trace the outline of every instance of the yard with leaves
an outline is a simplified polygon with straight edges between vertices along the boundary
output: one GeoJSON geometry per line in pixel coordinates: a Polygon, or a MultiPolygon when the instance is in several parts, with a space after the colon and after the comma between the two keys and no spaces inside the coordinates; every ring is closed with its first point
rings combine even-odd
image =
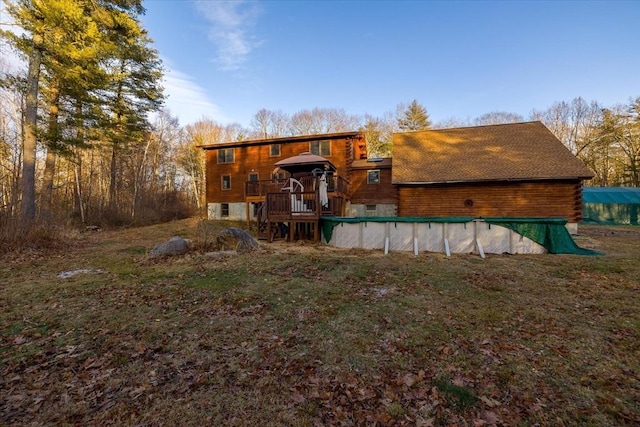
{"type": "Polygon", "coordinates": [[[261,251],[215,259],[204,255],[207,243],[225,224],[191,220],[141,228],[78,234],[46,250],[6,253],[0,259],[0,425],[153,425],[320,426],[339,425],[496,426],[571,425],[611,426],[640,425],[640,228],[582,226],[576,243],[604,252],[605,256],[541,255],[460,255],[397,253],[338,249],[315,243],[262,243],[261,251]],[[177,234],[195,240],[195,249],[185,256],[157,260],[146,257],[151,248],[177,234]],[[60,273],[80,270],[79,274],[61,277],[60,273]]]}

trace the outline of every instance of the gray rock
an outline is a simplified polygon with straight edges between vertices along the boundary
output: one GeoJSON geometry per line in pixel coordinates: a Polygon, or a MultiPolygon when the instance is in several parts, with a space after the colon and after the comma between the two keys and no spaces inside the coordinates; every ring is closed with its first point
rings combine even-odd
{"type": "Polygon", "coordinates": [[[243,230],[235,227],[230,227],[219,232],[216,239],[219,249],[232,249],[241,252],[247,252],[255,250],[259,248],[259,243],[249,234],[243,230]]]}
{"type": "Polygon", "coordinates": [[[153,258],[155,257],[172,256],[185,254],[188,250],[189,242],[185,239],[178,236],[174,236],[168,241],[160,244],[156,246],[150,251],[149,256],[153,258]]]}

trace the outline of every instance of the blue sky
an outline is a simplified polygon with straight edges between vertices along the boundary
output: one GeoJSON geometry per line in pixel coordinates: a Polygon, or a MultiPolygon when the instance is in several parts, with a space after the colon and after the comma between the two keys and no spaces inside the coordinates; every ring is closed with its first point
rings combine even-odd
{"type": "Polygon", "coordinates": [[[609,106],[640,96],[640,1],[287,1],[145,0],[146,14],[142,20],[166,66],[167,109],[184,125],[205,117],[227,124],[235,122],[247,127],[258,109],[280,110],[288,114],[315,107],[344,109],[349,114],[381,116],[399,105],[416,99],[427,108],[433,123],[451,118],[472,119],[494,110],[527,115],[534,109],[545,109],[557,101],[569,101],[578,96],[609,106]]]}

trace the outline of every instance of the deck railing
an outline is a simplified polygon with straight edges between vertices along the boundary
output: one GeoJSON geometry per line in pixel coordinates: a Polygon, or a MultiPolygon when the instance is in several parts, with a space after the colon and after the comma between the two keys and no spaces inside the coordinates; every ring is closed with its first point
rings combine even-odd
{"type": "MultiPolygon", "coordinates": [[[[283,187],[288,186],[288,180],[265,180],[261,181],[247,181],[245,184],[245,196],[264,196],[268,194],[283,191],[283,187]]],[[[335,193],[346,194],[348,185],[346,180],[338,176],[329,176],[327,180],[327,189],[328,193],[335,193]]],[[[318,179],[320,178],[310,176],[298,178],[306,191],[315,191],[318,185],[318,179]]]]}
{"type": "Polygon", "coordinates": [[[269,219],[273,221],[301,220],[308,219],[317,219],[321,216],[340,216],[342,212],[343,197],[328,197],[328,206],[321,206],[318,192],[314,191],[268,193],[266,196],[266,214],[269,219]]]}
{"type": "Polygon", "coordinates": [[[268,193],[281,191],[282,187],[286,185],[287,181],[280,181],[278,180],[274,181],[270,180],[268,181],[265,180],[261,181],[245,181],[245,196],[264,196],[268,193]]]}

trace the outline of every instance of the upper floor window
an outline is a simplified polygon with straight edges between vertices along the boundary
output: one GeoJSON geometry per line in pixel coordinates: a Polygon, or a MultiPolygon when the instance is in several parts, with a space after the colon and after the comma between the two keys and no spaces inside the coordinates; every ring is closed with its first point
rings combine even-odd
{"type": "Polygon", "coordinates": [[[231,187],[231,176],[229,175],[222,175],[221,180],[221,186],[222,190],[229,190],[231,187]]]}
{"type": "Polygon", "coordinates": [[[280,144],[271,144],[270,147],[270,156],[273,157],[279,157],[281,154],[280,148],[280,144]]]}
{"type": "Polygon", "coordinates": [[[234,163],[234,149],[232,148],[228,148],[226,149],[222,149],[218,150],[218,164],[229,163],[234,163]]]}
{"type": "Polygon", "coordinates": [[[370,184],[379,184],[380,182],[380,170],[369,170],[367,174],[367,183],[370,184]]]}
{"type": "Polygon", "coordinates": [[[324,140],[322,141],[314,141],[310,142],[310,153],[321,156],[331,156],[331,145],[329,140],[324,140]]]}

